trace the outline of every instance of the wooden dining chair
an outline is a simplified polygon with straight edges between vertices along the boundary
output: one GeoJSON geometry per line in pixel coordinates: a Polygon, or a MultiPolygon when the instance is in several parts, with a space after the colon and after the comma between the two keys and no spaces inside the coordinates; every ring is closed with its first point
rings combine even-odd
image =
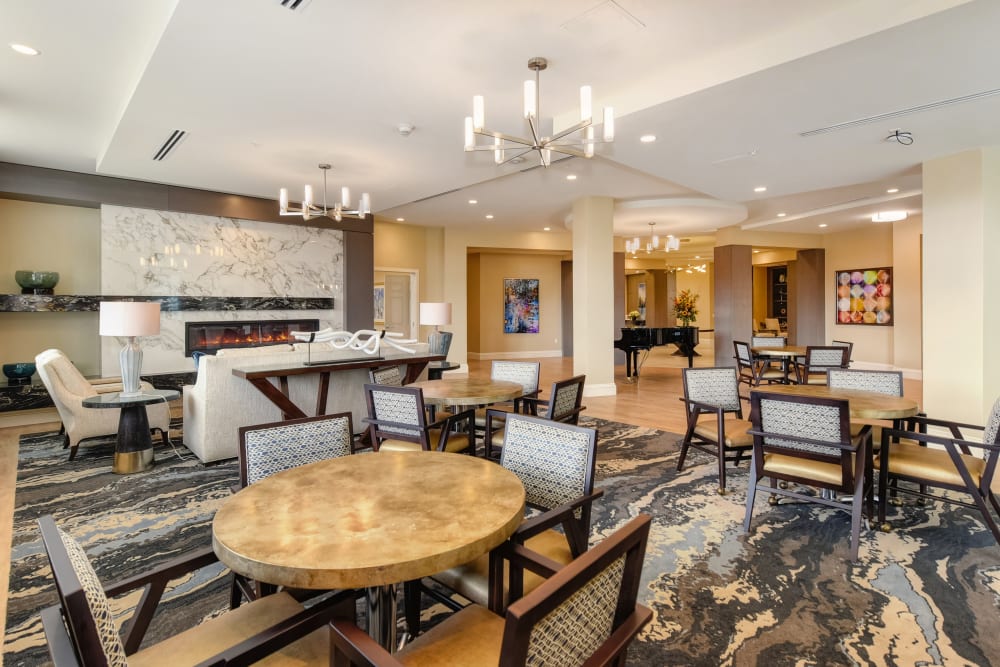
{"type": "Polygon", "coordinates": [[[886,508],[890,493],[900,492],[931,500],[961,505],[978,510],[987,528],[1000,546],[1000,503],[994,485],[1000,454],[1000,398],[994,403],[987,425],[981,426],[921,416],[911,418],[907,430],[885,428],[881,434],[881,448],[875,464],[879,471],[879,525],[885,530],[889,529],[886,519],[886,508]],[[981,442],[969,439],[968,433],[982,433],[981,442]],[[950,433],[951,437],[926,432],[930,430],[950,433]],[[899,482],[905,482],[919,485],[914,489],[899,482]],[[937,493],[928,492],[928,487],[941,491],[937,493]]]}
{"type": "Polygon", "coordinates": [[[751,393],[751,413],[753,445],[753,460],[747,494],[744,532],[749,533],[757,490],[765,490],[771,494],[845,510],[851,514],[850,560],[857,561],[862,512],[865,508],[869,517],[873,515],[873,501],[870,484],[866,495],[865,488],[869,438],[862,438],[857,444],[851,440],[849,420],[850,412],[847,400],[768,393],[760,390],[751,393]],[[796,489],[794,483],[832,491],[830,495],[811,495],[796,489]],[[764,486],[763,478],[770,478],[770,486],[764,486]],[[785,487],[778,485],[781,481],[793,483],[785,487]],[[837,494],[846,494],[848,499],[840,499],[837,494]]]}
{"type": "Polygon", "coordinates": [[[848,361],[848,350],[845,346],[835,345],[833,346],[807,346],[805,356],[802,362],[795,364],[797,382],[801,384],[826,385],[827,381],[827,370],[847,367],[848,361]]]}
{"type": "Polygon", "coordinates": [[[830,345],[837,346],[842,346],[847,348],[847,364],[844,368],[849,368],[853,360],[853,342],[848,341],[836,340],[832,340],[830,345]]]}
{"type": "Polygon", "coordinates": [[[718,462],[718,494],[723,495],[726,489],[726,462],[737,463],[750,458],[753,440],[747,432],[751,423],[743,418],[742,400],[739,394],[739,382],[737,369],[724,367],[711,368],[682,368],[683,399],[686,408],[687,428],[682,442],[676,469],[681,472],[689,449],[693,447],[716,457],[718,462]]]}
{"type": "Polygon", "coordinates": [[[384,367],[373,368],[369,369],[369,376],[371,384],[400,387],[404,385],[404,379],[398,366],[382,366],[384,367]]]}
{"type": "MultiPolygon", "coordinates": [[[[582,401],[586,376],[581,375],[553,382],[548,399],[543,399],[528,397],[523,398],[521,404],[524,413],[563,423],[577,424],[581,413],[586,407],[581,405],[582,401]]],[[[487,409],[485,432],[483,436],[485,453],[486,458],[495,458],[504,442],[504,425],[506,417],[509,413],[503,410],[487,409]]]]}
{"type": "MultiPolygon", "coordinates": [[[[832,389],[845,389],[874,392],[892,396],[903,396],[903,375],[901,371],[886,371],[832,368],[827,371],[827,385],[832,389]]],[[[882,425],[859,422],[851,422],[851,436],[857,438],[867,431],[871,431],[871,441],[873,448],[877,449],[881,440],[881,431],[882,425]]]]}
{"type": "MultiPolygon", "coordinates": [[[[353,454],[355,450],[351,412],[240,427],[239,432],[240,488],[260,481],[276,473],[311,463],[353,454]]],[[[251,579],[233,571],[230,608],[235,610],[244,600],[251,601],[278,591],[276,586],[251,579]]],[[[322,592],[293,590],[288,592],[298,600],[305,600],[322,592]]]]}
{"type": "Polygon", "coordinates": [[[375,451],[408,451],[431,450],[475,454],[474,411],[468,410],[453,414],[433,422],[428,419],[420,387],[399,387],[365,384],[364,388],[369,416],[364,420],[369,426],[370,443],[375,451]]]}
{"type": "Polygon", "coordinates": [[[755,359],[749,344],[743,341],[733,341],[734,350],[738,373],[739,381],[746,384],[751,388],[759,386],[763,381],[768,384],[779,383],[784,383],[786,379],[786,373],[779,368],[773,367],[768,363],[762,363],[755,359]]]}
{"type": "MultiPolygon", "coordinates": [[[[522,396],[514,399],[507,404],[496,404],[489,407],[495,410],[504,410],[508,412],[522,412],[524,403],[523,398],[537,398],[539,390],[540,362],[497,360],[491,362],[490,380],[499,381],[508,381],[520,383],[523,387],[522,396]]],[[[476,426],[479,431],[485,431],[487,407],[476,409],[476,426]]]]}
{"type": "MultiPolygon", "coordinates": [[[[516,474],[524,486],[529,511],[542,513],[526,520],[511,538],[556,563],[566,564],[587,550],[590,535],[592,503],[604,493],[594,490],[597,430],[514,413],[508,415],[500,465],[516,474]]],[[[506,578],[498,574],[490,577],[490,555],[486,554],[471,562],[434,575],[432,579],[468,600],[487,606],[498,595],[506,599],[510,586],[506,578]],[[499,580],[498,589],[490,587],[499,580]]],[[[423,587],[418,581],[405,584],[405,600],[408,626],[415,635],[419,621],[420,595],[425,592],[453,609],[461,608],[450,596],[435,594],[433,587],[423,587]]],[[[516,592],[533,590],[542,580],[529,572],[524,579],[512,582],[516,592]]]]}
{"type": "Polygon", "coordinates": [[[169,562],[154,570],[108,586],[102,584],[83,549],[69,534],[58,528],[50,515],[37,520],[55,582],[59,604],[41,611],[41,619],[53,664],[57,667],[74,666],[91,667],[134,664],[191,665],[250,664],[271,656],[274,664],[329,665],[329,623],[335,615],[354,615],[356,591],[341,591],[306,609],[285,592],[267,596],[198,624],[187,630],[151,645],[140,647],[169,581],[188,578],[192,572],[218,562],[211,546],[169,562]],[[124,637],[120,634],[110,598],[131,594],[138,599],[138,605],[125,624],[124,637]]]}
{"type": "Polygon", "coordinates": [[[331,664],[335,667],[360,666],[376,667],[449,665],[455,667],[547,665],[561,666],[578,665],[597,666],[622,664],[629,645],[652,617],[652,611],[637,603],[643,563],[650,524],[650,515],[641,514],[578,558],[554,572],[552,563],[519,544],[508,541],[497,552],[497,559],[506,562],[511,572],[533,571],[550,577],[543,585],[507,606],[490,609],[474,603],[463,609],[391,655],[351,620],[333,620],[331,664]]]}

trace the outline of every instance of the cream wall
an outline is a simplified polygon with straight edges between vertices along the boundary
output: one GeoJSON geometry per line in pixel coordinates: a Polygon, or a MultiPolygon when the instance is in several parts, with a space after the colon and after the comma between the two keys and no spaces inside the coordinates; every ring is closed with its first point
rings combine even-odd
{"type": "MultiPolygon", "coordinates": [[[[440,255],[440,229],[399,224],[376,219],[374,225],[374,266],[378,269],[375,274],[375,283],[384,282],[384,269],[405,269],[417,272],[418,301],[442,301],[439,280],[435,281],[434,276],[439,274],[439,269],[430,270],[430,264],[441,264],[437,259],[440,255]]],[[[419,328],[419,340],[426,340],[433,327],[424,326],[419,328]]],[[[420,318],[418,313],[414,319],[420,318]]]]}
{"type": "MultiPolygon", "coordinates": [[[[55,288],[55,294],[100,295],[100,213],[98,209],[0,199],[0,264],[4,269],[0,276],[0,292],[11,294],[21,293],[14,279],[15,270],[51,270],[59,272],[61,278],[55,288]]],[[[0,363],[33,361],[36,354],[50,347],[62,349],[85,375],[97,375],[100,369],[100,343],[97,312],[74,313],[22,312],[18,313],[0,313],[0,363]]]]}
{"type": "Polygon", "coordinates": [[[919,352],[921,345],[920,309],[921,289],[919,248],[921,224],[919,218],[903,222],[868,226],[844,233],[827,235],[824,242],[826,271],[825,290],[826,344],[835,339],[854,342],[852,359],[860,367],[901,369],[910,377],[918,377],[921,370],[919,352]],[[893,326],[847,325],[835,323],[835,273],[840,270],[876,268],[885,266],[893,266],[893,326]]]}
{"type": "Polygon", "coordinates": [[[532,356],[561,356],[562,331],[561,256],[496,252],[477,252],[479,262],[474,262],[470,253],[469,272],[469,312],[478,312],[478,317],[471,317],[469,323],[469,357],[487,359],[532,356]],[[505,278],[526,278],[539,280],[539,332],[535,334],[505,334],[503,330],[503,282],[505,278]],[[478,263],[478,276],[474,273],[478,263]],[[478,349],[474,346],[478,336],[478,349]]]}

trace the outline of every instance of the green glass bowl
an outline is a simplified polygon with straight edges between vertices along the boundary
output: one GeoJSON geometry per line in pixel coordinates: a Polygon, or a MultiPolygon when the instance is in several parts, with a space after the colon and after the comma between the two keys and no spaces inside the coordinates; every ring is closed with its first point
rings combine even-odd
{"type": "Polygon", "coordinates": [[[59,273],[52,271],[39,271],[17,270],[15,273],[15,280],[19,286],[25,289],[52,289],[59,282],[59,273]]]}

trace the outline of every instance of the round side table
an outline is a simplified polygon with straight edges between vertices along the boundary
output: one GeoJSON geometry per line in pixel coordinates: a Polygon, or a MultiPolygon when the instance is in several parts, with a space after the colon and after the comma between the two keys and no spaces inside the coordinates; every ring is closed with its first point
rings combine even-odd
{"type": "Polygon", "coordinates": [[[180,392],[176,390],[151,389],[134,396],[123,396],[118,392],[87,397],[82,403],[84,407],[98,409],[120,408],[120,416],[112,472],[119,474],[127,474],[149,470],[155,461],[146,405],[174,400],[180,397],[180,392]]]}

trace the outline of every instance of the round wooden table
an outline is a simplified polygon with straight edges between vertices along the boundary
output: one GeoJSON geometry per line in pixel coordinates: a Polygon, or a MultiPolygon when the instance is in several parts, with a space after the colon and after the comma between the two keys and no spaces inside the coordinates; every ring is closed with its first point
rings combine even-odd
{"type": "Polygon", "coordinates": [[[751,391],[756,392],[841,399],[849,400],[850,415],[852,419],[889,420],[902,419],[916,415],[919,411],[918,403],[910,398],[860,390],[836,389],[821,385],[772,385],[765,388],[756,388],[751,391]]]}
{"type": "Polygon", "coordinates": [[[473,560],[502,543],[522,521],[526,495],[519,477],[495,463],[465,455],[436,452],[382,452],[374,454],[360,454],[314,463],[278,473],[239,491],[225,501],[213,520],[213,547],[220,560],[234,571],[263,582],[305,589],[368,588],[370,634],[390,651],[395,647],[395,584],[426,576],[473,560]]]}
{"type": "Polygon", "coordinates": [[[440,406],[444,405],[457,406],[484,405],[511,400],[521,396],[524,390],[523,385],[517,382],[493,380],[488,378],[457,377],[415,382],[406,386],[422,388],[424,402],[431,405],[440,406]]]}

